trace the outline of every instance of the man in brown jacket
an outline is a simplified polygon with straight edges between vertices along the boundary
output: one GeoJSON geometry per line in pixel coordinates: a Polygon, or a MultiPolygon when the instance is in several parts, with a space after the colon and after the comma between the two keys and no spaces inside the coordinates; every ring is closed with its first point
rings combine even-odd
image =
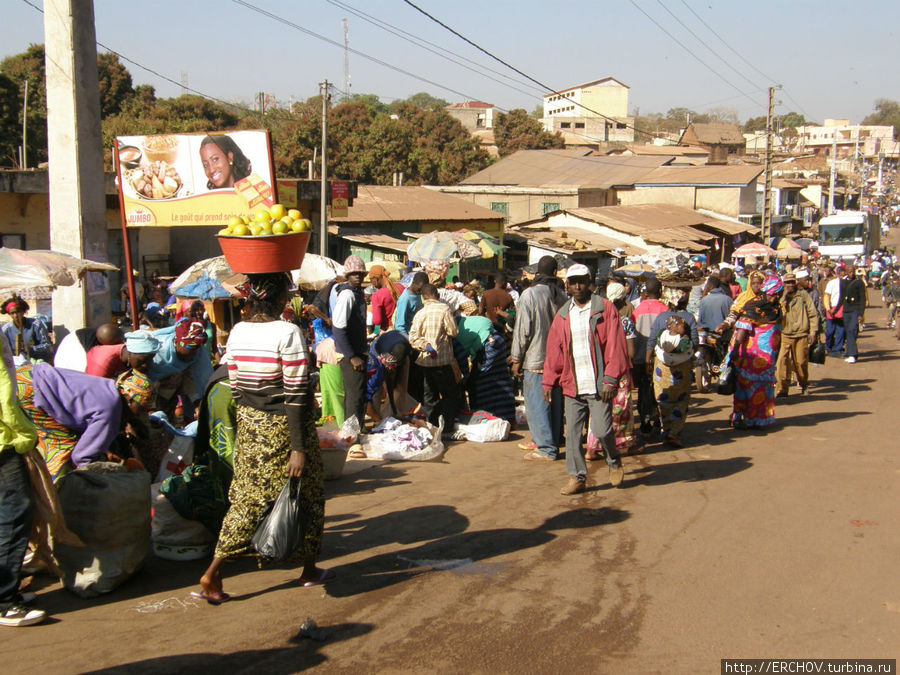
{"type": "Polygon", "coordinates": [[[783,277],[784,293],[781,301],[783,316],[783,324],[781,344],[776,366],[777,396],[787,396],[791,381],[792,373],[796,373],[803,395],[808,395],[808,359],[809,345],[816,341],[818,333],[818,314],[813,301],[806,291],[798,288],[797,280],[794,274],[787,274],[783,277]]]}

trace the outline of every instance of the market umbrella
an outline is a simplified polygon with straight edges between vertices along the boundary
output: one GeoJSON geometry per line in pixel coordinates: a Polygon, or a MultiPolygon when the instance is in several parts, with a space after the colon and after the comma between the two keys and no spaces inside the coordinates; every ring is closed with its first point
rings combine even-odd
{"type": "Polygon", "coordinates": [[[176,278],[169,286],[170,292],[177,295],[182,295],[181,288],[197,281],[204,277],[212,280],[220,284],[225,281],[235,276],[235,273],[226,262],[224,255],[201,260],[189,267],[176,278]]]}
{"type": "Polygon", "coordinates": [[[461,233],[455,232],[435,231],[423,235],[411,243],[407,250],[408,258],[416,262],[424,263],[430,260],[456,261],[461,259],[482,258],[484,252],[477,242],[464,238],[461,233]]]}
{"type": "Polygon", "coordinates": [[[770,240],[769,245],[777,251],[788,249],[800,249],[801,247],[798,243],[791,239],[784,237],[775,237],[770,240]]]}
{"type": "Polygon", "coordinates": [[[748,243],[738,248],[732,253],[732,257],[737,258],[774,256],[776,252],[775,250],[761,243],[748,243]]]}
{"type": "Polygon", "coordinates": [[[208,274],[204,274],[195,280],[180,287],[177,292],[177,296],[185,298],[194,298],[207,301],[232,297],[232,293],[219,281],[212,278],[208,274]]]}
{"type": "Polygon", "coordinates": [[[800,238],[795,241],[803,250],[808,251],[811,246],[814,242],[814,240],[810,238],[800,238]]]}
{"type": "Polygon", "coordinates": [[[291,275],[294,282],[301,290],[319,290],[325,287],[328,283],[344,273],[344,267],[339,263],[329,258],[313,254],[307,253],[299,269],[292,270],[291,275]]]}
{"type": "Polygon", "coordinates": [[[86,272],[118,271],[117,267],[109,263],[92,261],[49,250],[24,250],[5,248],[0,248],[0,294],[24,291],[28,289],[50,289],[60,286],[71,286],[76,284],[86,272]]]}
{"type": "Polygon", "coordinates": [[[801,259],[808,254],[800,248],[784,247],[786,248],[781,248],[776,251],[776,255],[778,258],[791,259],[801,259]]]}
{"type": "Polygon", "coordinates": [[[465,240],[477,244],[482,251],[482,259],[489,259],[501,254],[506,250],[505,246],[501,245],[497,239],[481,231],[475,230],[462,229],[453,233],[459,235],[465,240]]]}

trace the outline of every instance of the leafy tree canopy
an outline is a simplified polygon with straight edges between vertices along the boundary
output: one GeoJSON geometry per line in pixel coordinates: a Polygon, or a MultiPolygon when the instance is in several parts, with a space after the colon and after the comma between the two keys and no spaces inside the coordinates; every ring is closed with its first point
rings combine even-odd
{"type": "Polygon", "coordinates": [[[547,132],[537,120],[532,117],[523,109],[515,109],[506,114],[500,113],[494,121],[494,137],[501,158],[522,149],[540,149],[561,148],[565,147],[564,139],[560,134],[547,132]]]}
{"type": "Polygon", "coordinates": [[[900,132],[900,102],[884,98],[875,100],[874,108],[874,112],[862,120],[862,124],[869,125],[893,126],[895,138],[900,132]]]}

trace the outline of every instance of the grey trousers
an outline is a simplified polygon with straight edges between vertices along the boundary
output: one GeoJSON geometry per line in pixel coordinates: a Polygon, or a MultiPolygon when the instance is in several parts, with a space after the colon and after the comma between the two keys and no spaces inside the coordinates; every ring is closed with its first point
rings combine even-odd
{"type": "Polygon", "coordinates": [[[590,429],[599,441],[605,455],[607,463],[611,468],[621,466],[620,454],[616,447],[614,430],[612,424],[612,402],[605,403],[596,395],[581,395],[574,397],[565,396],[566,440],[566,463],[567,473],[582,480],[586,479],[587,469],[582,440],[582,430],[590,414],[590,429]]]}

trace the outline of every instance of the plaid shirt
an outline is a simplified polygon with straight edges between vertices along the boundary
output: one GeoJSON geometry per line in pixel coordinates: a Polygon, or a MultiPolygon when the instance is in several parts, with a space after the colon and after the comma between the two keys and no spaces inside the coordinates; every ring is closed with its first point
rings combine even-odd
{"type": "Polygon", "coordinates": [[[410,345],[420,353],[416,364],[425,367],[435,367],[449,365],[453,359],[453,352],[451,339],[457,337],[458,329],[450,309],[446,304],[437,300],[425,299],[423,308],[414,315],[409,334],[410,345]],[[426,344],[431,345],[437,352],[436,356],[432,357],[425,351],[426,344]]]}

